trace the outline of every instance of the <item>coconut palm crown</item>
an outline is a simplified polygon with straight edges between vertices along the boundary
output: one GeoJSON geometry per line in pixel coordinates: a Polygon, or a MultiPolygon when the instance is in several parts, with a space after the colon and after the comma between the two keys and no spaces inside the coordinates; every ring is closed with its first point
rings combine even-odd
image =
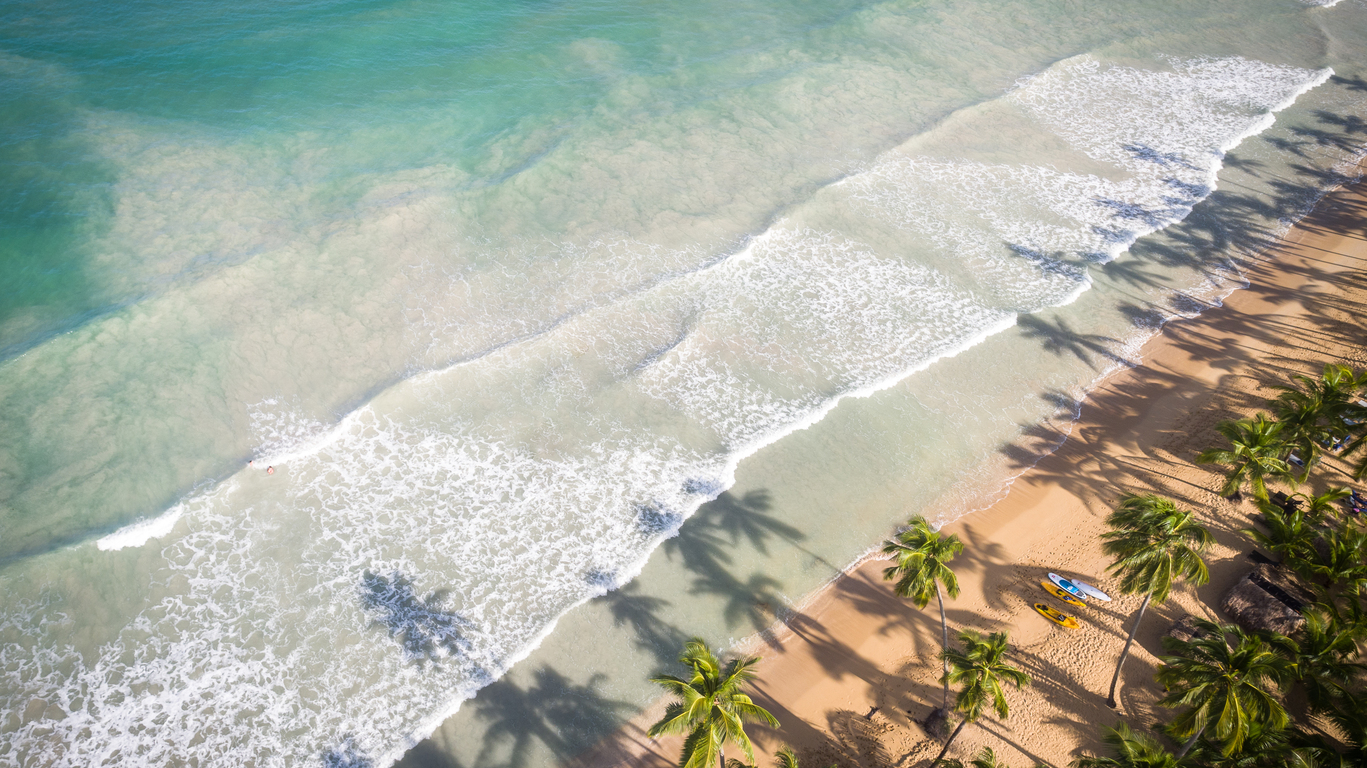
{"type": "Polygon", "coordinates": [[[1281,436],[1284,425],[1268,419],[1265,414],[1259,413],[1255,418],[1220,422],[1215,429],[1232,445],[1229,449],[1209,449],[1196,456],[1196,463],[1225,465],[1229,467],[1221,494],[1225,496],[1234,496],[1247,481],[1255,498],[1266,500],[1268,496],[1266,481],[1273,479],[1295,479],[1291,467],[1285,459],[1288,449],[1281,436]]]}
{"type": "Polygon", "coordinates": [[[1255,722],[1275,730],[1285,728],[1290,718],[1270,687],[1284,685],[1294,673],[1294,665],[1288,658],[1294,651],[1294,643],[1281,636],[1247,634],[1236,625],[1221,625],[1202,618],[1195,621],[1198,636],[1188,641],[1165,636],[1162,644],[1169,655],[1160,657],[1162,663],[1154,678],[1171,692],[1158,703],[1163,706],[1184,708],[1170,725],[1174,734],[1190,738],[1178,756],[1184,756],[1198,737],[1207,730],[1222,743],[1222,753],[1227,756],[1239,753],[1255,722]]]}
{"type": "Polygon", "coordinates": [[[1121,592],[1146,595],[1132,625],[1112,679],[1107,704],[1116,707],[1115,693],[1121,671],[1145,611],[1152,599],[1164,603],[1177,581],[1185,580],[1199,586],[1209,581],[1209,572],[1200,554],[1212,539],[1211,534],[1196,521],[1194,513],[1179,508],[1171,500],[1151,494],[1125,496],[1106,522],[1111,530],[1102,535],[1104,552],[1114,558],[1108,570],[1119,575],[1121,592]]]}
{"type": "Polygon", "coordinates": [[[1326,611],[1318,609],[1304,612],[1305,623],[1298,636],[1295,675],[1304,688],[1310,705],[1320,711],[1329,711],[1336,701],[1351,695],[1351,684],[1367,667],[1352,661],[1359,653],[1358,643],[1366,634],[1362,626],[1345,623],[1326,611]]]}
{"type": "Polygon", "coordinates": [[[650,737],[665,734],[686,734],[679,764],[680,768],[708,768],[712,765],[727,768],[723,749],[729,741],[738,744],[750,762],[754,763],[753,746],[743,727],[746,722],[759,722],[772,727],[780,726],[776,718],[741,691],[742,686],[754,677],[752,668],[760,659],[750,658],[733,660],[723,666],[701,638],[694,638],[687,642],[678,660],[693,672],[688,678],[664,675],[651,679],[677,699],[668,705],[664,717],[647,730],[650,737]]]}
{"type": "Polygon", "coordinates": [[[1344,522],[1337,528],[1331,530],[1321,538],[1315,547],[1290,560],[1290,565],[1300,574],[1312,580],[1322,580],[1322,587],[1326,595],[1336,589],[1345,594],[1360,595],[1367,589],[1367,533],[1351,522],[1344,522]]]}
{"type": "Polygon", "coordinates": [[[954,708],[963,718],[950,736],[936,761],[941,761],[965,724],[977,721],[990,705],[1000,719],[1010,716],[1002,681],[1010,682],[1018,688],[1031,683],[1028,675],[1023,671],[1006,663],[1004,659],[1008,646],[1008,635],[1003,632],[994,633],[985,638],[975,631],[965,630],[958,635],[965,650],[947,649],[942,653],[950,668],[944,679],[961,687],[956,697],[954,708]]]}
{"type": "Polygon", "coordinates": [[[1110,747],[1113,757],[1085,756],[1073,760],[1070,764],[1073,768],[1184,768],[1190,764],[1169,752],[1152,736],[1136,733],[1122,722],[1106,730],[1102,740],[1110,747]]]}
{"type": "Polygon", "coordinates": [[[1323,493],[1316,495],[1303,492],[1292,494],[1292,498],[1299,500],[1303,514],[1313,523],[1320,524],[1332,519],[1336,519],[1340,513],[1338,502],[1350,496],[1351,490],[1347,487],[1333,487],[1323,493]]]}
{"type": "Polygon", "coordinates": [[[1285,562],[1289,563],[1312,556],[1315,550],[1315,543],[1320,534],[1307,518],[1306,514],[1299,510],[1287,511],[1269,502],[1258,502],[1264,517],[1264,522],[1268,529],[1266,533],[1256,528],[1243,529],[1243,533],[1260,545],[1275,554],[1285,562]]]}
{"type": "MultiPolygon", "coordinates": [[[[1010,766],[989,747],[984,747],[967,763],[958,759],[944,758],[935,763],[931,768],[1010,768],[1010,766]]],[[[1035,768],[1044,768],[1041,764],[1035,768]]]]}
{"type": "MultiPolygon", "coordinates": [[[[882,552],[895,556],[896,564],[883,570],[884,580],[896,580],[894,590],[898,595],[909,599],[919,608],[925,608],[933,594],[938,600],[942,629],[942,651],[948,649],[948,634],[943,592],[947,592],[952,599],[960,594],[960,588],[953,570],[948,565],[965,547],[956,535],[945,535],[933,530],[925,518],[918,515],[909,520],[907,529],[885,544],[882,552]]],[[[948,682],[944,682],[942,711],[948,711],[948,682]]],[[[949,671],[945,661],[944,674],[949,671]]]]}
{"type": "Polygon", "coordinates": [[[1322,446],[1329,445],[1347,433],[1346,426],[1342,419],[1348,412],[1358,381],[1349,367],[1327,363],[1319,379],[1303,375],[1291,375],[1292,385],[1275,387],[1280,393],[1269,405],[1283,427],[1282,439],[1295,448],[1305,462],[1302,483],[1323,451],[1322,446]]]}
{"type": "Polygon", "coordinates": [[[1331,763],[1324,760],[1325,754],[1305,735],[1291,728],[1275,728],[1263,722],[1251,721],[1241,751],[1232,755],[1224,755],[1221,742],[1201,738],[1186,759],[1193,765],[1203,768],[1330,768],[1331,763]]]}

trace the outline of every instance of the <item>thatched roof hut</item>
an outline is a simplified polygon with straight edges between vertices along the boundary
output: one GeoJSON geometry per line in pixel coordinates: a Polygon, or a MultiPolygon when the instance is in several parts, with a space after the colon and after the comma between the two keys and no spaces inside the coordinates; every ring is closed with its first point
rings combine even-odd
{"type": "Polygon", "coordinates": [[[1280,568],[1270,565],[1261,565],[1242,579],[1225,595],[1220,608],[1246,630],[1267,630],[1289,636],[1305,622],[1301,612],[1309,603],[1307,596],[1280,568]]]}

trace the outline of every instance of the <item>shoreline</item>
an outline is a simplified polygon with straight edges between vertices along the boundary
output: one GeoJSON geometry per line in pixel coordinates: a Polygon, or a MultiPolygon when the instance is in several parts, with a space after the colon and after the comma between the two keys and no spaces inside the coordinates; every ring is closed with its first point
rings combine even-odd
{"type": "MultiPolygon", "coordinates": [[[[1193,318],[1174,318],[1141,347],[1138,367],[1116,371],[1089,392],[1068,434],[1045,430],[1007,448],[1028,455],[1062,439],[1062,444],[1021,471],[997,501],[944,527],[965,541],[965,551],[954,564],[964,592],[946,605],[952,627],[1010,632],[1014,659],[1031,673],[1033,687],[1007,693],[1014,714],[1004,723],[988,717],[964,731],[950,755],[965,757],[989,745],[1010,765],[1034,760],[1059,765],[1100,746],[1101,727],[1122,719],[1139,728],[1170,715],[1154,706],[1159,692],[1151,678],[1161,635],[1186,613],[1217,618],[1220,596],[1251,567],[1241,556],[1252,547],[1238,532],[1251,505],[1234,505],[1216,495],[1216,473],[1189,463],[1192,455],[1217,441],[1213,426],[1222,419],[1251,414],[1286,373],[1315,372],[1328,360],[1363,367],[1367,354],[1354,340],[1352,320],[1367,304],[1367,280],[1335,279],[1367,264],[1367,185],[1352,182],[1327,194],[1244,274],[1249,283],[1193,318]],[[1211,582],[1200,589],[1185,588],[1146,615],[1121,681],[1118,710],[1105,708],[1105,689],[1139,598],[1118,595],[1097,538],[1114,501],[1124,491],[1164,493],[1197,512],[1218,540],[1210,551],[1211,582]],[[1048,599],[1035,583],[1047,570],[1077,576],[1112,593],[1116,602],[1077,611],[1084,627],[1071,633],[1046,622],[1029,604],[1048,599]]],[[[761,766],[785,742],[808,764],[912,766],[929,762],[941,747],[919,724],[939,702],[939,623],[933,604],[922,612],[894,595],[881,578],[882,559],[867,557],[803,600],[801,609],[771,631],[767,646],[752,635],[736,651],[761,654],[755,697],[785,725],[779,732],[752,728],[761,766]]],[[[658,702],[608,738],[566,763],[572,767],[675,764],[679,739],[649,740],[644,729],[659,716],[658,702]]]]}

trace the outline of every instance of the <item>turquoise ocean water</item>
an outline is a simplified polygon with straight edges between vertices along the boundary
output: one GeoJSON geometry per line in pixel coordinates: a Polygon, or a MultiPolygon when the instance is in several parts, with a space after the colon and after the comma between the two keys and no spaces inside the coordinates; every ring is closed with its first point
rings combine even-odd
{"type": "Polygon", "coordinates": [[[1067,424],[1088,387],[1122,365],[1166,319],[1198,312],[1241,284],[1241,268],[1353,167],[1367,146],[1367,3],[1287,0],[675,2],[10,2],[0,6],[0,764],[22,765],[387,766],[410,752],[410,764],[520,767],[568,759],[651,700],[644,678],[695,632],[723,645],[764,630],[913,511],[949,520],[982,505],[1031,459],[1005,448],[1042,424],[1067,424]]]}

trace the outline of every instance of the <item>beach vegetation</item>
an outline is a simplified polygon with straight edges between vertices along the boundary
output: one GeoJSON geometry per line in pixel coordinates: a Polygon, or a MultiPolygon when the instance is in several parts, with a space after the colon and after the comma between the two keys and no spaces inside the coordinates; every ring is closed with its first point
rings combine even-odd
{"type": "Polygon", "coordinates": [[[1325,760],[1329,753],[1299,731],[1289,728],[1276,728],[1262,722],[1254,721],[1250,725],[1241,750],[1227,756],[1220,741],[1201,738],[1187,757],[1193,764],[1202,768],[1327,768],[1331,763],[1325,760]]]}
{"type": "Polygon", "coordinates": [[[1290,497],[1301,508],[1307,519],[1316,524],[1321,524],[1339,516],[1340,508],[1340,502],[1351,496],[1351,490],[1346,487],[1330,488],[1321,494],[1297,493],[1290,497]]]}
{"type": "Polygon", "coordinates": [[[962,717],[934,762],[942,760],[965,725],[977,721],[990,706],[999,719],[1006,719],[1010,713],[1002,682],[1010,683],[1019,688],[1030,683],[1030,677],[1022,670],[1005,662],[1009,638],[1005,632],[997,632],[985,637],[972,630],[964,630],[957,636],[964,649],[947,648],[942,654],[949,668],[943,679],[959,687],[953,710],[962,717]]]}
{"type": "Polygon", "coordinates": [[[695,637],[686,643],[678,661],[691,671],[686,677],[663,675],[651,679],[673,696],[663,717],[649,728],[648,735],[683,734],[685,738],[679,768],[728,768],[723,748],[732,742],[740,748],[750,763],[754,762],[753,746],[744,726],[748,721],[778,728],[779,722],[773,715],[755,703],[742,689],[754,676],[753,668],[760,659],[756,657],[735,659],[723,665],[702,639],[695,637]]]}
{"type": "Polygon", "coordinates": [[[1352,683],[1367,667],[1353,661],[1359,654],[1358,644],[1367,634],[1367,629],[1363,625],[1343,622],[1331,612],[1321,609],[1304,612],[1305,623],[1299,632],[1295,656],[1294,675],[1305,691],[1307,702],[1315,710],[1325,712],[1332,710],[1335,704],[1352,696],[1352,683]]]}
{"type": "Polygon", "coordinates": [[[1284,425],[1259,412],[1254,418],[1222,421],[1215,428],[1230,444],[1230,448],[1214,448],[1201,452],[1196,458],[1196,464],[1213,464],[1226,466],[1226,482],[1219,493],[1231,498],[1247,484],[1254,497],[1261,500],[1268,500],[1267,481],[1272,480],[1295,481],[1296,477],[1287,458],[1290,450],[1282,436],[1284,425]]]}
{"type": "Polygon", "coordinates": [[[1198,632],[1190,641],[1166,636],[1163,640],[1164,654],[1154,678],[1170,692],[1158,704],[1182,709],[1169,728],[1174,735],[1189,738],[1177,755],[1184,757],[1206,731],[1220,742],[1223,756],[1237,755],[1255,728],[1279,730],[1288,726],[1289,716],[1273,689],[1288,684],[1294,675],[1295,665],[1288,654],[1289,639],[1276,635],[1247,633],[1238,626],[1199,619],[1195,622],[1198,632]]]}
{"type": "Polygon", "coordinates": [[[1200,554],[1212,540],[1211,534],[1196,521],[1194,513],[1178,508],[1173,501],[1153,494],[1125,496],[1106,522],[1110,530],[1102,535],[1104,552],[1114,559],[1108,570],[1120,577],[1120,589],[1127,594],[1141,594],[1145,596],[1133,622],[1114,672],[1107,701],[1113,709],[1116,705],[1115,694],[1120,674],[1145,611],[1152,600],[1163,603],[1179,580],[1198,585],[1209,581],[1209,571],[1200,554]]]}
{"type": "MultiPolygon", "coordinates": [[[[785,745],[774,754],[773,768],[800,768],[799,759],[794,750],[785,745]]],[[[737,759],[727,759],[726,768],[755,768],[755,766],[745,763],[737,759]]],[[[838,768],[835,764],[827,768],[838,768]]]]}
{"type": "Polygon", "coordinates": [[[1085,755],[1070,762],[1071,768],[1184,768],[1193,764],[1177,757],[1167,750],[1155,737],[1135,732],[1122,721],[1105,729],[1103,740],[1110,748],[1111,756],[1099,756],[1085,755]]]}
{"type": "MultiPolygon", "coordinates": [[[[1010,768],[1009,764],[999,757],[992,748],[984,746],[972,759],[967,762],[954,758],[943,758],[936,762],[932,768],[1010,768]]],[[[1041,768],[1040,764],[1035,768],[1041,768]]]]}
{"type": "Polygon", "coordinates": [[[1291,376],[1291,384],[1274,387],[1280,394],[1267,404],[1283,427],[1281,438],[1305,462],[1299,481],[1304,482],[1326,448],[1337,445],[1347,434],[1347,425],[1343,420],[1348,414],[1360,382],[1349,367],[1327,363],[1318,379],[1299,374],[1291,376]]]}
{"type": "Polygon", "coordinates": [[[1245,529],[1243,532],[1257,543],[1277,556],[1286,564],[1311,556],[1320,533],[1299,509],[1288,511],[1270,502],[1258,502],[1263,514],[1263,521],[1268,529],[1266,533],[1256,528],[1245,529]]]}
{"type": "MultiPolygon", "coordinates": [[[[1359,694],[1338,702],[1326,715],[1341,735],[1347,749],[1343,756],[1346,765],[1360,766],[1367,765],[1367,698],[1359,694]]],[[[1330,751],[1326,745],[1326,751],[1330,751]]]]}
{"type": "Polygon", "coordinates": [[[1292,561],[1292,566],[1297,572],[1319,584],[1326,594],[1336,591],[1342,594],[1360,596],[1367,585],[1367,532],[1348,521],[1341,525],[1326,532],[1305,556],[1292,561]]]}
{"type": "MultiPolygon", "coordinates": [[[[944,599],[945,592],[952,598],[960,595],[960,586],[949,564],[965,547],[956,535],[946,535],[934,530],[925,518],[918,515],[910,519],[906,529],[884,545],[883,552],[894,556],[896,564],[885,569],[883,575],[885,580],[895,580],[894,593],[910,600],[921,610],[927,606],[932,595],[938,599],[942,633],[942,653],[948,649],[948,633],[944,599]]],[[[940,714],[947,717],[949,707],[948,660],[943,668],[943,691],[940,714]]]]}

